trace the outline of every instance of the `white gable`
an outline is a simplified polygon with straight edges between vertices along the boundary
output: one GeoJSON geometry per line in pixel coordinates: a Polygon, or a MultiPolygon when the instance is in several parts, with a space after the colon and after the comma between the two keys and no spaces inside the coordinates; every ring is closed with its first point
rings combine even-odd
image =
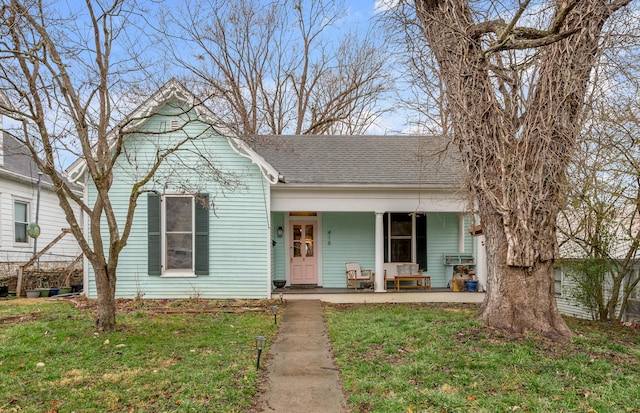
{"type": "MultiPolygon", "coordinates": [[[[145,102],[128,116],[111,132],[111,140],[115,141],[115,132],[121,129],[125,131],[136,130],[164,105],[173,100],[177,100],[193,107],[201,121],[213,127],[219,134],[227,139],[234,150],[240,155],[249,159],[258,166],[265,178],[272,184],[277,183],[279,174],[265,159],[254,151],[232,132],[225,128],[220,127],[216,117],[209,109],[205,107],[199,99],[175,79],[171,79],[145,102]]],[[[67,169],[66,174],[71,181],[81,181],[86,170],[84,159],[80,158],[67,169]]]]}

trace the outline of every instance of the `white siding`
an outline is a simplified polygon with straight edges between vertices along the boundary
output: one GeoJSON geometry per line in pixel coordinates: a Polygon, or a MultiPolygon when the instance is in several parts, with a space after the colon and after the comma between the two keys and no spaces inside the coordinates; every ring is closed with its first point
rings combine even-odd
{"type": "Polygon", "coordinates": [[[556,300],[559,312],[562,314],[578,318],[589,319],[593,319],[591,312],[587,309],[573,300],[571,296],[571,289],[574,288],[575,283],[566,274],[562,269],[556,269],[556,277],[560,272],[561,280],[561,294],[556,296],[556,300]]]}
{"type": "MultiPolygon", "coordinates": [[[[571,291],[575,286],[575,282],[571,277],[566,275],[566,272],[561,268],[556,269],[556,275],[559,271],[562,276],[562,292],[560,296],[556,296],[558,306],[560,313],[570,316],[587,319],[593,319],[594,317],[591,313],[590,310],[578,303],[571,297],[571,291]]],[[[605,295],[605,299],[609,298],[611,291],[611,285],[609,282],[605,295]]],[[[637,272],[637,267],[640,263],[636,263],[636,270],[637,272]]],[[[620,302],[622,299],[622,294],[620,294],[620,302]]],[[[595,318],[598,318],[596,313],[595,318]]],[[[619,308],[615,311],[618,312],[619,308]]]]}
{"type": "MultiPolygon", "coordinates": [[[[9,263],[13,262],[24,263],[33,257],[34,240],[30,238],[28,244],[15,244],[14,239],[14,204],[16,200],[25,202],[29,204],[29,222],[35,222],[37,201],[37,182],[29,183],[3,177],[0,177],[0,263],[9,263]]],[[[53,191],[42,184],[41,190],[39,214],[38,218],[41,234],[37,241],[37,250],[39,251],[46,246],[61,233],[61,229],[69,227],[62,210],[59,206],[57,197],[53,191]]],[[[80,252],[79,247],[72,235],[68,234],[46,253],[42,256],[41,261],[72,261],[80,252]]]]}

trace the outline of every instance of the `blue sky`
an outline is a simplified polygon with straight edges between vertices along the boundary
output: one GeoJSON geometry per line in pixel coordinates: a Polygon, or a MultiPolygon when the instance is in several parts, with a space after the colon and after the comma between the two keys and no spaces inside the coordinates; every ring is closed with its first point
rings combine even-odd
{"type": "MultiPolygon", "coordinates": [[[[344,5],[348,12],[344,19],[343,26],[345,30],[351,30],[356,29],[366,31],[369,27],[378,10],[397,0],[344,0],[344,5]]],[[[372,126],[367,133],[372,134],[387,134],[403,130],[404,116],[400,113],[389,113],[379,120],[376,125],[372,126]]],[[[68,0],[58,0],[53,3],[63,15],[67,14],[69,10],[84,10],[85,8],[81,3],[68,0]]],[[[142,0],[140,4],[147,7],[151,10],[160,10],[160,8],[169,6],[176,7],[181,2],[149,0],[142,0]]],[[[153,19],[153,11],[144,17],[153,19]]],[[[131,47],[139,47],[141,43],[135,44],[131,47]]],[[[9,123],[7,118],[5,118],[5,127],[9,123]]],[[[80,20],[76,20],[76,24],[82,24],[80,20]]],[[[138,41],[143,41],[139,37],[138,41]]],[[[261,0],[264,1],[273,1],[271,0],[261,0]]]]}

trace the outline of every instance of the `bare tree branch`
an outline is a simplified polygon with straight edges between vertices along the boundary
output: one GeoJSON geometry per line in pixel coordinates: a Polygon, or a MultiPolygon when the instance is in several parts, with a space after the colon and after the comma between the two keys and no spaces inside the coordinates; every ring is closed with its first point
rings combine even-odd
{"type": "Polygon", "coordinates": [[[392,86],[387,70],[385,50],[380,42],[374,43],[371,33],[364,37],[349,32],[335,40],[335,31],[345,13],[340,0],[291,0],[266,4],[256,0],[243,0],[232,2],[220,0],[186,1],[182,13],[166,17],[166,27],[161,31],[171,33],[176,42],[171,45],[169,52],[174,59],[192,75],[191,82],[195,84],[201,95],[210,97],[207,103],[219,113],[226,127],[246,138],[261,134],[276,135],[285,133],[300,134],[321,134],[352,130],[365,131],[377,117],[389,109],[382,106],[382,100],[392,86]],[[184,54],[185,45],[189,45],[190,55],[184,54]]]}

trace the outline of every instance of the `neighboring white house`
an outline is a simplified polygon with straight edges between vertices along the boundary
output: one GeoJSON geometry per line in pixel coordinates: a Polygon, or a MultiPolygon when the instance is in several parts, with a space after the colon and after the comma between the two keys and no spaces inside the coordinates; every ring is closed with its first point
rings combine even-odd
{"type": "MultiPolygon", "coordinates": [[[[24,264],[61,234],[63,228],[68,228],[64,213],[59,205],[50,180],[46,175],[40,175],[38,168],[26,149],[19,142],[3,129],[2,116],[0,116],[0,279],[15,276],[19,266],[24,264]],[[36,239],[30,237],[27,232],[28,226],[37,221],[40,228],[40,236],[36,239]],[[40,179],[40,192],[38,189],[40,179]]],[[[80,248],[70,234],[64,237],[42,256],[38,262],[42,269],[50,265],[59,265],[63,262],[72,262],[80,253],[80,248]]],[[[2,97],[2,102],[6,104],[6,98],[2,97]]],[[[81,194],[80,187],[77,194],[81,194]]]]}
{"type": "MultiPolygon", "coordinates": [[[[592,314],[591,310],[578,302],[574,298],[576,286],[575,275],[571,271],[567,263],[571,261],[579,261],[585,257],[580,247],[571,241],[564,241],[560,250],[561,255],[564,260],[560,260],[556,263],[555,276],[555,289],[557,302],[559,310],[562,314],[585,319],[596,319],[598,314],[592,314]]],[[[627,321],[640,322],[640,284],[631,293],[622,320],[627,321]]],[[[630,263],[631,273],[630,278],[624,280],[618,299],[622,302],[623,290],[628,283],[632,282],[640,277],[640,253],[636,253],[630,263]]],[[[630,247],[630,240],[620,237],[616,245],[613,256],[621,264],[630,247]]],[[[610,299],[612,284],[609,278],[605,283],[605,299],[610,299]]]]}

